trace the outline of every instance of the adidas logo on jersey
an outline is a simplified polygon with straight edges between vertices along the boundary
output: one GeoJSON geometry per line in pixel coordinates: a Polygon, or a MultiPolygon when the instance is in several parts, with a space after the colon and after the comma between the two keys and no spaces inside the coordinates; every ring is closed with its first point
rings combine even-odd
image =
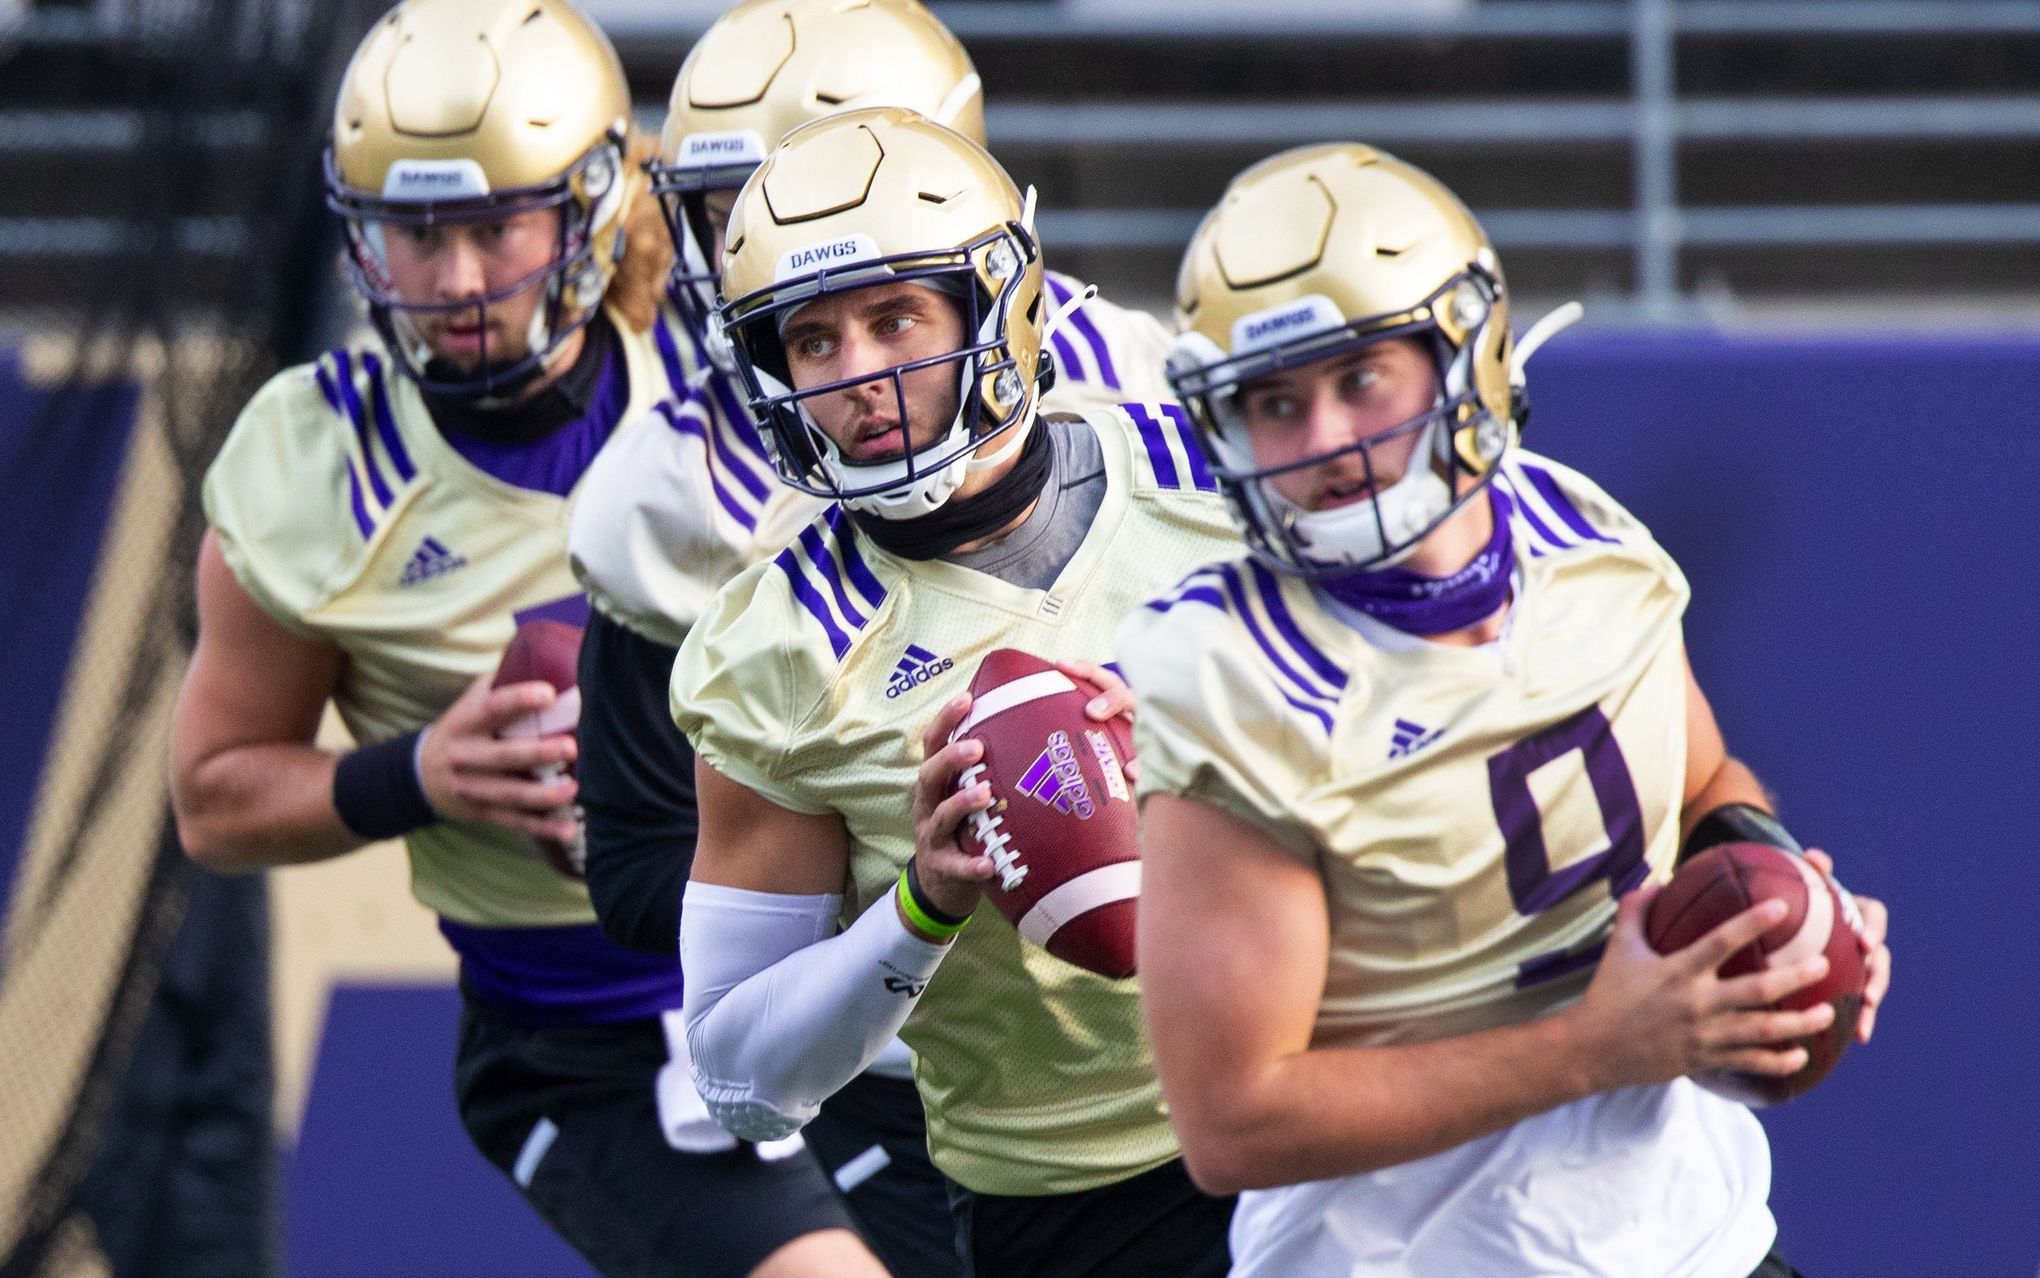
{"type": "Polygon", "coordinates": [[[402,587],[414,586],[464,567],[468,561],[463,557],[453,553],[435,537],[427,536],[421,542],[405,565],[398,583],[402,587]]]}
{"type": "Polygon", "coordinates": [[[1057,730],[1049,735],[1046,748],[1022,776],[1018,787],[1021,792],[1078,819],[1089,819],[1094,813],[1095,807],[1082,773],[1081,765],[1067,733],[1057,730]]]}
{"type": "Polygon", "coordinates": [[[1409,720],[1397,718],[1393,725],[1391,748],[1388,755],[1390,759],[1404,758],[1435,742],[1443,733],[1443,729],[1429,730],[1409,720]]]}
{"type": "Polygon", "coordinates": [[[953,667],[953,661],[945,657],[940,657],[917,645],[909,645],[889,678],[886,694],[887,699],[896,698],[914,689],[953,667]]]}

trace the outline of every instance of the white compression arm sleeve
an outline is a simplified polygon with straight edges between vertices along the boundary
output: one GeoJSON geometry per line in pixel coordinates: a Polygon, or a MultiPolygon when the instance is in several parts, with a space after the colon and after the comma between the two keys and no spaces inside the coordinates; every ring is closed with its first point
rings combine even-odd
{"type": "Polygon", "coordinates": [[[684,989],[683,1012],[696,1089],[719,1125],[740,1138],[755,1141],[782,1139],[813,1118],[821,1103],[870,1064],[901,1026],[950,946],[925,942],[907,931],[888,892],[846,930],[832,937],[840,897],[773,894],[690,881],[684,891],[680,934],[684,989]]]}

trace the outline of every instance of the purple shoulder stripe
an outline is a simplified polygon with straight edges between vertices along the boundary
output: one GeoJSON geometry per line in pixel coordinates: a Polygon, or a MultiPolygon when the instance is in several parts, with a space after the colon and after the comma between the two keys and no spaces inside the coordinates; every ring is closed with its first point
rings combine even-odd
{"type": "Polygon", "coordinates": [[[1173,405],[1126,403],[1120,406],[1138,428],[1158,484],[1175,489],[1191,488],[1206,492],[1216,491],[1216,484],[1201,450],[1181,409],[1173,405]],[[1179,453],[1188,472],[1187,479],[1176,463],[1179,453]]]}
{"type": "Polygon", "coordinates": [[[376,432],[381,440],[401,483],[407,483],[415,477],[416,471],[396,426],[388,395],[383,367],[374,353],[363,353],[363,365],[369,376],[372,393],[376,432]]]}
{"type": "Polygon", "coordinates": [[[1242,580],[1236,567],[1228,565],[1222,571],[1225,592],[1232,609],[1278,677],[1276,686],[1287,702],[1309,714],[1329,733],[1333,726],[1330,712],[1338,700],[1337,693],[1328,693],[1315,686],[1284,658],[1282,652],[1261,627],[1247,598],[1242,580]]]}
{"type": "Polygon", "coordinates": [[[1559,550],[1571,549],[1574,543],[1561,536],[1548,526],[1531,505],[1511,484],[1507,494],[1512,498],[1515,511],[1520,514],[1536,538],[1545,548],[1559,550]]]}
{"type": "Polygon", "coordinates": [[[1272,572],[1259,563],[1249,561],[1248,568],[1253,577],[1258,595],[1277,632],[1299,658],[1333,690],[1343,691],[1347,683],[1347,674],[1333,663],[1303,635],[1281,593],[1280,587],[1272,572]]]}
{"type": "Polygon", "coordinates": [[[1164,594],[1143,605],[1149,610],[1165,613],[1178,604],[1192,602],[1205,604],[1221,612],[1226,611],[1225,602],[1218,588],[1218,565],[1206,565],[1191,572],[1181,579],[1164,594]]]}
{"type": "Polygon", "coordinates": [[[662,399],[654,408],[675,431],[701,439],[705,447],[705,467],[713,495],[721,509],[748,531],[755,530],[757,517],[736,500],[724,483],[715,462],[715,450],[709,439],[709,429],[699,403],[690,397],[685,406],[678,405],[671,399],[662,399]]]}
{"type": "Polygon", "coordinates": [[[335,381],[347,416],[351,423],[360,447],[362,467],[377,505],[387,509],[393,496],[375,462],[370,443],[368,417],[355,380],[353,360],[345,349],[333,352],[335,367],[335,381]]]}
{"type": "Polygon", "coordinates": [[[762,447],[743,407],[727,386],[725,375],[718,370],[707,379],[720,417],[721,430],[710,429],[709,438],[710,446],[719,452],[727,469],[758,503],[766,501],[771,491],[773,480],[769,473],[762,476],[757,471],[763,463],[762,447]]]}
{"type": "Polygon", "coordinates": [[[1555,478],[1549,471],[1526,462],[1518,461],[1518,467],[1543,499],[1545,504],[1566,526],[1583,539],[1618,544],[1618,539],[1599,532],[1585,518],[1559,487],[1555,478]]]}
{"type": "Polygon", "coordinates": [[[685,391],[687,387],[686,373],[666,315],[661,313],[654,324],[654,341],[670,386],[674,391],[685,391]]]}
{"type": "Polygon", "coordinates": [[[788,579],[793,595],[821,626],[836,658],[840,661],[848,652],[852,642],[835,622],[827,604],[808,578],[793,547],[788,547],[775,557],[774,564],[788,579]]]}
{"type": "Polygon", "coordinates": [[[824,518],[841,551],[844,566],[852,583],[869,606],[875,610],[883,601],[887,592],[864,561],[856,543],[855,524],[847,520],[840,504],[829,508],[824,518]]]}
{"type": "MultiPolygon", "coordinates": [[[[1504,477],[1498,475],[1492,485],[1498,510],[1503,520],[1513,520],[1518,504],[1512,490],[1504,477]]],[[[1545,553],[1543,547],[1534,539],[1524,539],[1523,544],[1528,548],[1531,558],[1542,558],[1545,553]]]]}
{"type": "MultiPolygon", "coordinates": [[[[1070,314],[1067,321],[1084,340],[1092,353],[1094,364],[1097,370],[1097,383],[1112,391],[1119,391],[1121,386],[1111,354],[1109,345],[1093,321],[1081,307],[1070,314]]],[[[1087,286],[1076,280],[1050,272],[1046,277],[1053,298],[1058,307],[1065,304],[1087,286]]]]}
{"type": "Polygon", "coordinates": [[[835,601],[840,615],[850,627],[860,631],[867,623],[869,619],[851,603],[842,571],[835,558],[831,555],[822,535],[815,524],[811,523],[800,531],[797,540],[821,574],[835,601]]]}

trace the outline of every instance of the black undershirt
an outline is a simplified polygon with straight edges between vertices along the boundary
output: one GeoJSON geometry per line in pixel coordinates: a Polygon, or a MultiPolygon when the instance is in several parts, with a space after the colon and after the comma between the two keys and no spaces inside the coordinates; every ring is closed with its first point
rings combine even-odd
{"type": "MultiPolygon", "coordinates": [[[[576,771],[586,836],[586,880],[600,924],[612,940],[630,948],[660,954],[677,954],[681,895],[691,870],[699,828],[694,780],[694,751],[669,714],[670,677],[677,649],[657,643],[594,610],[582,641],[577,678],[582,700],[576,771]]],[[[1094,429],[1081,421],[1046,418],[1040,428],[1057,433],[1053,465],[1033,516],[994,546],[943,557],[1027,588],[1042,589],[1052,582],[1081,543],[1103,500],[1104,468],[1094,429]]]]}
{"type": "Polygon", "coordinates": [[[472,397],[422,392],[431,418],[439,429],[498,444],[533,443],[586,416],[601,380],[601,374],[612,354],[620,354],[620,339],[607,315],[599,312],[585,325],[583,348],[572,363],[557,379],[530,397],[508,403],[478,400],[472,397]]]}
{"type": "Polygon", "coordinates": [[[646,638],[597,611],[592,611],[579,656],[578,683],[582,698],[576,771],[585,823],[587,884],[601,927],[613,941],[630,948],[660,954],[676,954],[681,893],[690,871],[698,832],[693,751],[668,712],[670,675],[677,650],[646,638]]]}

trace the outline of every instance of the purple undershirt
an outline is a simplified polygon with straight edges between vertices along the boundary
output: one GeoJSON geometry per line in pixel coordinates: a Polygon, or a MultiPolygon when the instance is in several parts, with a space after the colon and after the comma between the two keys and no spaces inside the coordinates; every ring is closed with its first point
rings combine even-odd
{"type": "Polygon", "coordinates": [[[1507,518],[1491,488],[1487,496],[1495,519],[1490,541],[1468,565],[1449,576],[1437,577],[1398,567],[1352,573],[1319,579],[1318,584],[1330,598],[1406,633],[1421,636],[1444,634],[1468,627],[1496,613],[1509,599],[1515,563],[1514,547],[1507,518]]]}
{"type": "Polygon", "coordinates": [[[487,440],[462,431],[442,430],[442,435],[465,460],[499,480],[516,487],[566,497],[618,425],[629,401],[629,380],[620,343],[608,343],[605,358],[586,411],[537,440],[510,443],[487,440]]]}

